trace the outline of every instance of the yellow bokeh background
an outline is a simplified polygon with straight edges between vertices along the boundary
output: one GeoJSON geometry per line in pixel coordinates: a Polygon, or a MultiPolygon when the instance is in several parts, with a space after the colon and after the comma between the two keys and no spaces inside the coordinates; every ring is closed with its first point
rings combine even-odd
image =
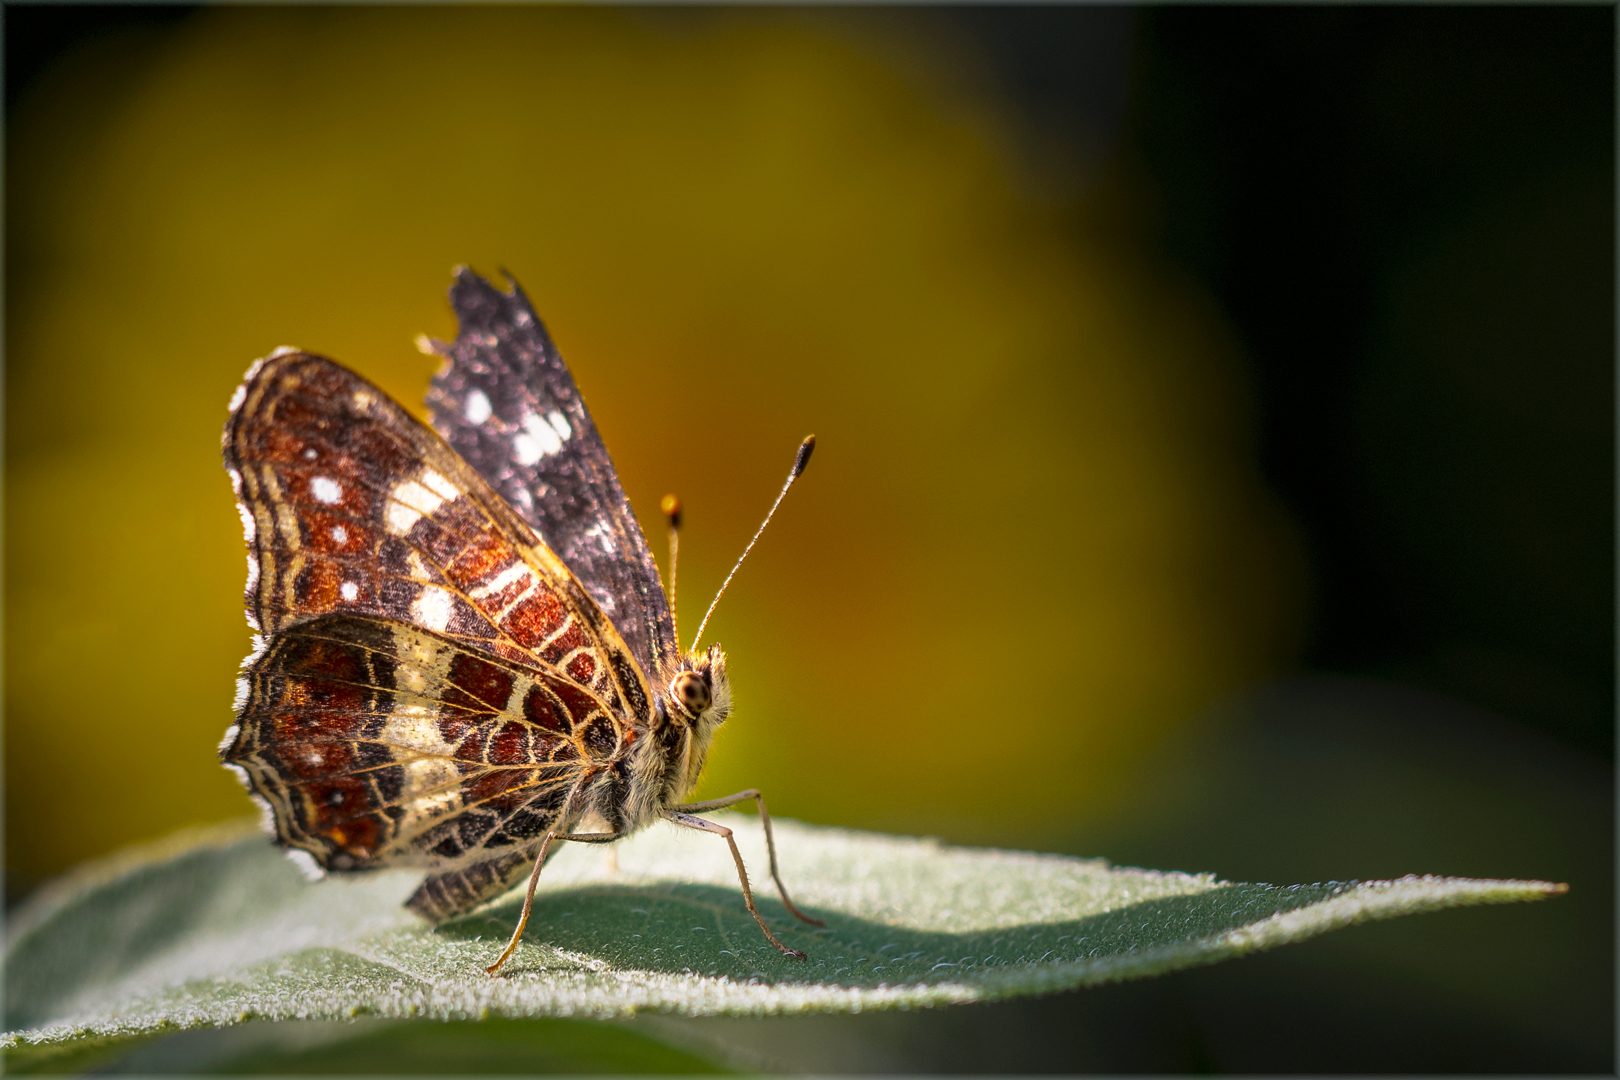
{"type": "Polygon", "coordinates": [[[249,636],[241,614],[243,544],[217,451],[226,398],[251,360],[284,343],[326,354],[360,371],[418,412],[433,364],[411,346],[415,334],[454,336],[445,294],[456,263],[520,279],[574,371],[643,522],[655,528],[658,496],[677,490],[687,507],[681,581],[688,632],[764,510],[806,431],[819,435],[817,458],[716,614],[709,637],[728,647],[739,706],[711,758],[706,794],[760,785],[777,814],[1012,846],[1074,848],[1092,821],[1130,811],[1136,769],[1222,697],[1271,674],[1293,650],[1301,606],[1298,546],[1254,472],[1242,362],[1209,302],[1159,260],[1138,221],[1142,201],[1123,164],[1061,199],[1023,175],[1008,112],[985,87],[848,17],[740,10],[695,14],[542,8],[288,9],[204,9],[159,38],[102,42],[54,68],[14,112],[9,133],[6,618],[8,868],[30,881],[127,842],[250,810],[215,754],[249,636]]]}

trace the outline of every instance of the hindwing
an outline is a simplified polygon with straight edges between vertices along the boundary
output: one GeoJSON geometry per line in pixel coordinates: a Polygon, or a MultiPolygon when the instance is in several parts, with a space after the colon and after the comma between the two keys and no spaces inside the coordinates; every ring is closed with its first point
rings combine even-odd
{"type": "Polygon", "coordinates": [[[525,849],[553,825],[584,762],[607,759],[625,734],[624,724],[608,714],[600,701],[557,673],[474,653],[447,637],[396,621],[330,613],[277,632],[243,672],[243,705],[223,753],[271,808],[278,842],[309,853],[323,869],[362,869],[385,864],[452,870],[525,849]]]}

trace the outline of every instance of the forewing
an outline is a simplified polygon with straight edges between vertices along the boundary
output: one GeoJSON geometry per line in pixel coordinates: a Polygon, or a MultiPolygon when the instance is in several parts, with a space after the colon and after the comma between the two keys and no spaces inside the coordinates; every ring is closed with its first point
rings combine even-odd
{"type": "Polygon", "coordinates": [[[248,620],[267,637],[328,612],[383,617],[407,623],[515,662],[552,668],[588,689],[619,719],[648,718],[649,687],[617,632],[562,562],[451,448],[368,381],[324,358],[285,349],[254,366],[234,398],[223,441],[225,462],[236,491],[249,550],[248,620]]]}
{"type": "Polygon", "coordinates": [[[654,561],[605,448],[570,373],[517,283],[507,294],[463,266],[449,295],[461,326],[453,344],[435,343],[447,361],[433,381],[427,400],[435,428],[537,532],[572,571],[612,621],[642,667],[654,680],[662,677],[676,653],[670,614],[654,561]]]}
{"type": "Polygon", "coordinates": [[[532,846],[557,819],[568,793],[591,762],[607,760],[626,730],[595,698],[555,672],[474,653],[446,636],[390,620],[331,613],[282,630],[246,665],[239,688],[238,723],[221,747],[223,761],[239,769],[246,785],[267,803],[281,844],[308,852],[322,868],[344,870],[407,863],[451,874],[490,860],[532,857],[532,846]]]}

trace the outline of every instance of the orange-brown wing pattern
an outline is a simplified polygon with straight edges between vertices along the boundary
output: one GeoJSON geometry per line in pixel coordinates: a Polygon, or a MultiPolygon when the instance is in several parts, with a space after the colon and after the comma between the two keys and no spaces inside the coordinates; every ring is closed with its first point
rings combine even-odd
{"type": "Polygon", "coordinates": [[[246,602],[249,620],[264,635],[326,612],[374,615],[410,623],[517,662],[551,665],[588,689],[621,719],[648,717],[648,684],[616,632],[565,567],[485,482],[434,434],[370,383],[325,358],[285,350],[256,365],[234,397],[224,436],[224,460],[236,489],[250,553],[246,602]]]}
{"type": "Polygon", "coordinates": [[[434,898],[411,904],[434,918],[453,914],[504,888],[513,868],[562,811],[566,793],[586,774],[612,785],[616,755],[648,721],[648,685],[616,631],[554,554],[453,450],[370,383],[328,360],[287,349],[255,365],[233,399],[222,445],[242,516],[249,554],[247,618],[261,635],[239,686],[238,721],[220,751],[269,808],[278,840],[329,870],[407,863],[436,869],[434,898]]]}
{"type": "Polygon", "coordinates": [[[451,870],[529,846],[557,819],[565,795],[588,763],[609,760],[626,732],[596,699],[556,673],[479,655],[445,636],[390,620],[331,613],[280,631],[246,667],[238,727],[229,736],[223,757],[245,775],[251,789],[268,803],[279,842],[309,853],[321,868],[352,869],[404,864],[451,870]]]}

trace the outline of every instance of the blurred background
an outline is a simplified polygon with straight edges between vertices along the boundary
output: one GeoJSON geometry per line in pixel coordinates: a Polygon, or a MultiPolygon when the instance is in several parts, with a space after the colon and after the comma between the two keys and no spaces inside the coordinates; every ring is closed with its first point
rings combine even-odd
{"type": "MultiPolygon", "coordinates": [[[[456,263],[520,280],[572,369],[658,551],[657,497],[676,490],[688,508],[680,591],[691,620],[757,525],[803,433],[819,435],[816,461],[715,616],[739,696],[703,786],[708,795],[759,785],[784,817],[1282,883],[1432,873],[1570,881],[1562,900],[1366,926],[1265,956],[1136,984],[940,1013],[664,1022],[643,1032],[724,1065],[803,1071],[1613,1071],[1614,19],[1612,8],[1144,9],[22,8],[6,8],[6,902],[82,860],[251,807],[214,757],[247,641],[240,530],[217,453],[226,400],[250,361],[286,343],[356,368],[418,413],[432,367],[411,339],[456,332],[444,295],[456,263]]],[[[473,1034],[454,1071],[501,1068],[473,1034]]]]}

